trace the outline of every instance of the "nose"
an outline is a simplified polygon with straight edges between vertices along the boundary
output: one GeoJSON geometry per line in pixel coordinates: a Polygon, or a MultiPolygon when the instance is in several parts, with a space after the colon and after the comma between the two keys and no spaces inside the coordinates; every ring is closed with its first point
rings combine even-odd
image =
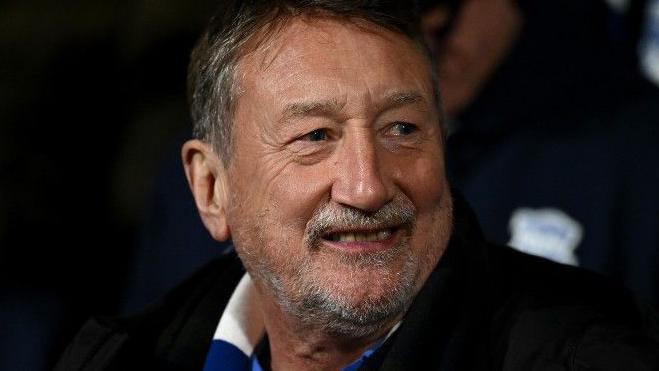
{"type": "Polygon", "coordinates": [[[340,153],[335,166],[335,176],[331,191],[331,198],[335,202],[367,212],[374,212],[378,210],[393,198],[392,186],[386,175],[386,168],[378,154],[378,150],[371,135],[367,133],[361,133],[345,140],[340,149],[340,153]]]}

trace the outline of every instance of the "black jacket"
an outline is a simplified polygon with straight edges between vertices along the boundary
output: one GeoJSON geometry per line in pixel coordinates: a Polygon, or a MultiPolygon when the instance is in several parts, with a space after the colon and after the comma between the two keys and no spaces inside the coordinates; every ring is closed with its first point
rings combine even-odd
{"type": "MultiPolygon", "coordinates": [[[[364,369],[403,370],[659,370],[659,327],[657,317],[648,307],[637,305],[627,292],[597,275],[575,268],[560,265],[485,242],[469,210],[458,201],[456,207],[454,232],[448,249],[420,292],[396,333],[365,363],[364,369]]],[[[56,370],[198,370],[202,368],[220,314],[245,270],[234,252],[230,253],[208,265],[143,314],[123,319],[93,318],[81,330],[60,360],[56,370]]]]}

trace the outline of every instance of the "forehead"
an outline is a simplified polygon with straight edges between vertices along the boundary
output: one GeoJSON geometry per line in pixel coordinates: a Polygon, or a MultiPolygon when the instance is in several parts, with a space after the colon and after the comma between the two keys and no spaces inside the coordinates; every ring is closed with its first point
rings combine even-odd
{"type": "Polygon", "coordinates": [[[433,90],[429,62],[419,46],[407,37],[371,23],[330,18],[317,18],[300,16],[289,20],[252,50],[241,58],[237,65],[237,81],[243,94],[274,94],[279,98],[313,98],[317,95],[345,95],[365,93],[376,99],[378,95],[389,96],[392,90],[418,91],[424,95],[432,95],[433,90]]]}

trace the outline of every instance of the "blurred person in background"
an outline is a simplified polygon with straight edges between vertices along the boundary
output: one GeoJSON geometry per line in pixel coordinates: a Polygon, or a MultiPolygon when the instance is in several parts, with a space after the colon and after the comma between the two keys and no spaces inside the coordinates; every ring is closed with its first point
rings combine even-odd
{"type": "Polygon", "coordinates": [[[640,31],[639,10],[646,7],[641,1],[628,4],[625,17],[608,9],[603,1],[432,0],[423,2],[425,31],[439,58],[437,69],[450,122],[450,133],[447,145],[447,164],[452,183],[461,190],[473,206],[488,237],[500,243],[508,243],[522,251],[543,256],[562,263],[581,266],[619,279],[649,301],[659,303],[659,135],[659,101],[656,88],[640,74],[636,47],[640,31]]]}

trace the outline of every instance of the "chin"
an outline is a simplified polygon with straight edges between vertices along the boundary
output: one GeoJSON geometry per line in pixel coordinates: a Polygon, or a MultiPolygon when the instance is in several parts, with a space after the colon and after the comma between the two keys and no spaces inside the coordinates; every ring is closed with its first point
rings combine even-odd
{"type": "Polygon", "coordinates": [[[301,322],[305,327],[320,329],[327,333],[355,338],[366,337],[376,335],[403,315],[411,303],[420,285],[418,281],[421,275],[419,271],[420,263],[414,259],[412,253],[401,254],[395,261],[367,266],[346,265],[344,261],[329,263],[325,260],[318,264],[304,264],[285,288],[281,285],[272,291],[277,293],[277,299],[282,308],[301,322]],[[330,267],[338,263],[339,267],[330,267]]]}

